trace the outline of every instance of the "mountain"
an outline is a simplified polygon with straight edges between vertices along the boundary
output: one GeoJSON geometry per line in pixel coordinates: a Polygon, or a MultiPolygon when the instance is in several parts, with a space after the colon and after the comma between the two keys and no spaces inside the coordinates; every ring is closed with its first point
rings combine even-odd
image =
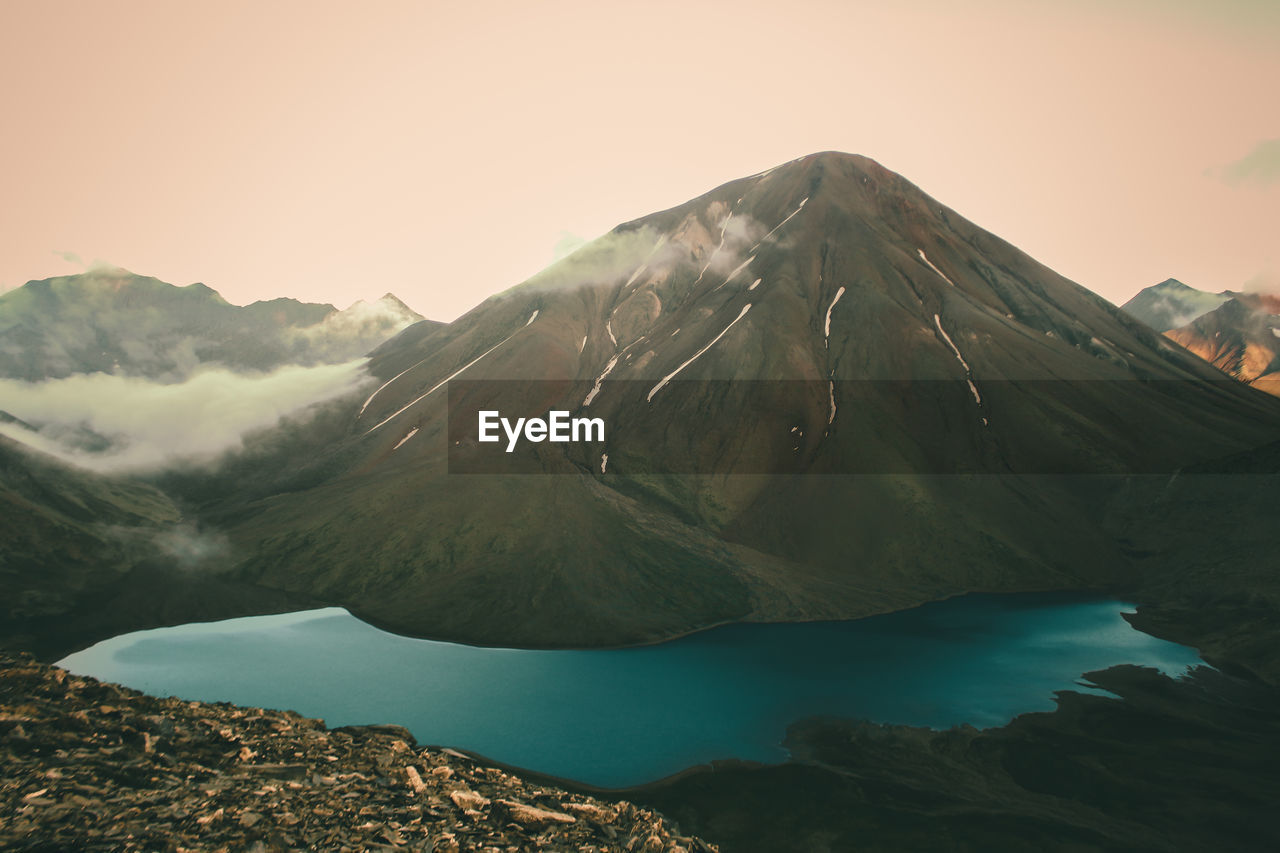
{"type": "Polygon", "coordinates": [[[258,441],[217,478],[170,483],[201,519],[229,537],[225,570],[238,581],[345,605],[361,617],[396,631],[486,644],[582,647],[650,642],[725,621],[850,618],[974,590],[1136,589],[1149,581],[1110,511],[1135,481],[1157,479],[1280,439],[1280,402],[1233,381],[1103,300],[978,227],[870,159],[830,152],[807,156],[618,227],[521,285],[492,297],[447,327],[412,326],[374,352],[368,396],[337,405],[308,432],[258,441]],[[475,440],[475,412],[486,407],[525,417],[557,409],[604,419],[607,438],[594,444],[522,444],[513,454],[475,440]]]}
{"type": "Polygon", "coordinates": [[[153,484],[130,478],[102,476],[58,463],[0,435],[0,573],[0,648],[23,649],[54,658],[115,633],[183,621],[292,610],[309,605],[309,599],[245,585],[208,571],[224,549],[222,536],[204,531],[171,498],[153,484]]]}
{"type": "Polygon", "coordinates": [[[216,292],[200,283],[179,287],[116,268],[30,282],[0,296],[0,377],[33,381],[91,372],[117,373],[173,381],[180,380],[202,365],[218,365],[240,371],[265,371],[284,364],[334,363],[358,358],[406,326],[423,319],[390,294],[372,303],[359,302],[342,312],[328,304],[311,304],[285,298],[256,302],[244,307],[230,305],[216,292]]]}
{"type": "Polygon", "coordinates": [[[1233,377],[1274,395],[1280,395],[1280,297],[1264,294],[1242,294],[1234,295],[1219,307],[1199,317],[1187,325],[1165,332],[1168,337],[1233,377]]]}
{"type": "Polygon", "coordinates": [[[1170,278],[1158,284],[1144,289],[1121,307],[1125,311],[1143,323],[1158,331],[1165,331],[1181,327],[1219,306],[1231,298],[1229,293],[1210,293],[1193,288],[1175,279],[1170,278]]]}

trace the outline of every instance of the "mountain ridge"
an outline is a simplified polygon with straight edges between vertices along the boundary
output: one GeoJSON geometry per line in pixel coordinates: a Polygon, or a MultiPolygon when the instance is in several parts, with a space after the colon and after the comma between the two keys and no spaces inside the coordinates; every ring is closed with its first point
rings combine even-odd
{"type": "Polygon", "coordinates": [[[1196,290],[1173,279],[1145,289],[1121,308],[1136,318],[1163,332],[1165,336],[1233,378],[1273,395],[1280,397],[1280,296],[1225,290],[1215,295],[1196,290]]]}
{"type": "Polygon", "coordinates": [[[1230,299],[1232,295],[1230,291],[1211,293],[1193,288],[1174,278],[1170,278],[1144,289],[1122,305],[1121,309],[1157,331],[1163,332],[1186,325],[1230,299]]]}
{"type": "Polygon", "coordinates": [[[202,282],[179,287],[115,267],[33,281],[0,295],[0,376],[31,382],[89,372],[119,373],[179,382],[203,366],[216,365],[235,370],[267,371],[284,364],[336,363],[360,357],[403,328],[424,319],[391,294],[371,303],[360,301],[342,311],[329,304],[305,303],[289,297],[258,301],[245,306],[234,306],[202,282]]]}

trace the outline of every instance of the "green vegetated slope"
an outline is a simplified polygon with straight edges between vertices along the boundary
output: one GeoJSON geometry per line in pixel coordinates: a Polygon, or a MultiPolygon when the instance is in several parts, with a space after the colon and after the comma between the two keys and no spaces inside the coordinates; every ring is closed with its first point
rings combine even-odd
{"type": "Polygon", "coordinates": [[[52,659],[116,633],[178,622],[291,610],[311,604],[308,598],[243,584],[220,573],[217,568],[226,551],[223,537],[204,530],[155,485],[133,478],[99,475],[66,466],[0,436],[0,576],[0,647],[27,650],[52,659]]]}

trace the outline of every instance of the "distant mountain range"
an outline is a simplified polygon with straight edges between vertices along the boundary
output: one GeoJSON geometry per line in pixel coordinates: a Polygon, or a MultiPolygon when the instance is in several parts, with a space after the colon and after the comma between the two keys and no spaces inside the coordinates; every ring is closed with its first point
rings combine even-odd
{"type": "Polygon", "coordinates": [[[201,283],[178,287],[121,269],[100,269],[83,274],[33,281],[0,296],[0,377],[31,381],[97,372],[179,381],[201,367],[216,365],[238,371],[266,371],[285,364],[309,365],[342,362],[362,356],[396,332],[423,319],[390,293],[372,303],[358,302],[341,312],[332,305],[305,303],[284,297],[240,307],[228,303],[216,292],[201,283]]]}
{"type": "Polygon", "coordinates": [[[1122,307],[1137,318],[1233,377],[1274,395],[1280,396],[1280,297],[1274,295],[1225,291],[1215,294],[1197,290],[1170,278],[1157,285],[1145,289],[1122,307]]]}
{"type": "MultiPolygon", "coordinates": [[[[220,534],[205,534],[161,488],[139,478],[100,475],[59,463],[12,438],[0,436],[0,634],[16,647],[42,651],[66,648],[125,626],[157,625],[173,619],[208,618],[295,607],[310,601],[243,585],[201,571],[222,551],[220,534]]],[[[181,287],[118,269],[34,281],[0,296],[0,378],[34,383],[82,374],[108,374],[177,385],[203,369],[220,368],[253,375],[285,366],[342,363],[362,356],[408,325],[434,326],[390,294],[370,303],[358,302],[342,312],[330,305],[278,299],[234,307],[202,283],[181,287]]],[[[57,444],[89,453],[111,449],[112,438],[97,434],[85,424],[65,424],[56,432],[57,444]]],[[[37,439],[39,427],[4,410],[13,403],[0,395],[0,426],[11,426],[13,437],[37,439]]]]}

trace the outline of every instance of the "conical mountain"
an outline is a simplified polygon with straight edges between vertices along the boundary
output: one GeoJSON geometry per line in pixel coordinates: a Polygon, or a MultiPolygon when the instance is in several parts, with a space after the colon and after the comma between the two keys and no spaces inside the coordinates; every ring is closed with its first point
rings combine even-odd
{"type": "Polygon", "coordinates": [[[1140,582],[1108,524],[1107,503],[1133,474],[1162,474],[1255,447],[1280,436],[1280,403],[1233,382],[1089,291],[1063,278],[867,158],[824,152],[733,182],[677,207],[627,223],[443,328],[409,328],[375,352],[368,398],[353,402],[333,434],[309,439],[304,453],[245,461],[258,478],[256,502],[225,501],[206,508],[235,540],[243,579],[348,605],[358,615],[402,631],[486,643],[529,645],[594,645],[654,640],[724,621],[851,617],[971,590],[1130,587],[1140,582]],[[604,420],[607,438],[596,444],[525,444],[512,454],[476,441],[474,411],[487,406],[522,417],[559,409],[604,420]]]}
{"type": "Polygon", "coordinates": [[[1221,305],[1232,297],[1228,292],[1216,293],[1206,292],[1189,286],[1171,277],[1158,284],[1145,288],[1122,306],[1123,310],[1157,331],[1166,331],[1184,326],[1221,305]]]}

